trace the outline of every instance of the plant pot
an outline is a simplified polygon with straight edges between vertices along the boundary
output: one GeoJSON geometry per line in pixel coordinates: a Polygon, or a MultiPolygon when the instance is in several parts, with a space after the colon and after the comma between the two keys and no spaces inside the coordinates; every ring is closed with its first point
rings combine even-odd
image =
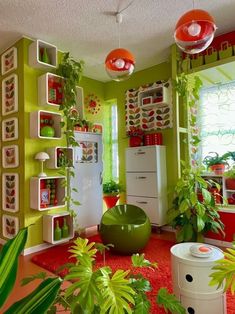
{"type": "Polygon", "coordinates": [[[134,147],[141,146],[142,144],[142,137],[138,136],[131,136],[129,140],[129,145],[130,147],[134,147]]]}
{"type": "Polygon", "coordinates": [[[223,164],[216,164],[214,165],[213,165],[210,167],[213,172],[217,175],[223,174],[225,170],[225,165],[223,164]]]}
{"type": "Polygon", "coordinates": [[[107,196],[103,196],[103,200],[104,200],[108,209],[114,207],[119,199],[121,197],[118,195],[105,195],[107,196]]]}
{"type": "Polygon", "coordinates": [[[226,184],[226,189],[233,190],[235,190],[235,179],[230,178],[226,178],[226,182],[225,180],[226,184]]]}

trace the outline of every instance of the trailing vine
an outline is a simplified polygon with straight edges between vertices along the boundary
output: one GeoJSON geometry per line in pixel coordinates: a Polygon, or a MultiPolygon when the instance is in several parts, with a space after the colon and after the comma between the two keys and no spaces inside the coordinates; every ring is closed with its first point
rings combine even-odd
{"type": "MultiPolygon", "coordinates": [[[[59,65],[57,72],[59,76],[63,77],[63,101],[59,108],[63,113],[63,120],[60,126],[64,128],[64,133],[66,140],[66,144],[67,148],[79,146],[74,137],[74,129],[75,125],[79,123],[80,119],[78,112],[76,108],[76,99],[77,93],[76,88],[82,76],[84,65],[84,61],[76,61],[72,58],[68,52],[63,54],[62,62],[59,65]]],[[[79,205],[79,202],[71,197],[72,191],[77,192],[76,188],[71,188],[71,177],[74,177],[74,171],[73,166],[69,163],[69,159],[67,155],[66,160],[62,165],[60,173],[66,176],[66,181],[64,184],[67,193],[66,194],[65,200],[67,203],[67,209],[73,217],[75,215],[72,209],[72,205],[79,205]]]]}
{"type": "Polygon", "coordinates": [[[185,73],[181,73],[178,77],[175,83],[175,88],[181,98],[183,103],[186,107],[188,112],[188,118],[190,137],[190,144],[192,149],[191,156],[192,158],[196,154],[198,150],[198,146],[201,140],[200,141],[199,133],[197,125],[197,115],[199,107],[200,91],[203,84],[199,76],[193,75],[186,75],[185,73]]]}

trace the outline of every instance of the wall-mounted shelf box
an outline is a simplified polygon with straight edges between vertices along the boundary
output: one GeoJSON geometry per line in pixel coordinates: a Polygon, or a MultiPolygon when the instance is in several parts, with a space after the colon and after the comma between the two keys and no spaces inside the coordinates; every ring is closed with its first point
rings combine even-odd
{"type": "Polygon", "coordinates": [[[56,176],[54,177],[30,177],[30,208],[41,211],[50,210],[56,208],[63,208],[66,204],[65,199],[66,193],[64,185],[65,176],[56,176]],[[41,194],[45,192],[45,195],[41,194]]]}
{"type": "Polygon", "coordinates": [[[60,212],[62,213],[52,214],[47,214],[43,216],[43,241],[53,244],[57,244],[61,243],[66,242],[74,237],[73,219],[68,212],[60,212]],[[59,220],[59,224],[61,228],[62,226],[64,217],[65,219],[66,217],[66,224],[68,225],[69,231],[69,236],[66,238],[62,238],[59,240],[54,240],[54,230],[56,225],[56,221],[59,220]]]}
{"type": "Polygon", "coordinates": [[[62,115],[59,113],[48,111],[39,110],[39,111],[30,112],[30,137],[33,138],[54,139],[60,139],[62,135],[61,132],[61,127],[62,115]],[[52,127],[53,127],[55,132],[54,136],[45,136],[41,135],[41,128],[46,125],[44,125],[45,123],[45,119],[47,120],[51,120],[53,124],[52,127]],[[42,122],[43,119],[43,124],[42,122]]]}
{"type": "Polygon", "coordinates": [[[74,154],[73,149],[72,147],[66,148],[68,147],[49,147],[51,148],[47,148],[46,150],[50,157],[50,159],[46,161],[46,167],[50,169],[57,169],[61,167],[63,162],[64,154],[66,157],[69,161],[69,165],[72,166],[73,166],[74,162],[74,154]]]}
{"type": "Polygon", "coordinates": [[[76,88],[77,93],[76,100],[76,108],[78,111],[80,119],[84,119],[84,97],[83,88],[78,86],[76,88]]]}
{"type": "Polygon", "coordinates": [[[50,106],[58,108],[62,103],[63,99],[63,78],[60,76],[50,73],[46,73],[38,78],[38,104],[41,106],[50,106]]]}
{"type": "Polygon", "coordinates": [[[45,42],[41,40],[35,40],[29,47],[28,62],[31,67],[44,69],[55,68],[57,67],[57,47],[49,43],[45,42]],[[46,50],[50,63],[46,63],[42,61],[40,56],[42,49],[46,49],[46,50]]]}
{"type": "Polygon", "coordinates": [[[146,90],[139,92],[138,99],[140,108],[147,108],[160,107],[164,107],[170,104],[170,100],[169,89],[162,85],[152,88],[150,88],[146,90]]]}

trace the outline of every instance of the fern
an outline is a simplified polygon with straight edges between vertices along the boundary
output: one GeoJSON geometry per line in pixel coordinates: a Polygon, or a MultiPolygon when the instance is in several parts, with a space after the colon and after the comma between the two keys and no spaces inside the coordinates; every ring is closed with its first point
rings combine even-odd
{"type": "Polygon", "coordinates": [[[183,307],[180,302],[174,295],[170,294],[169,293],[166,288],[163,288],[159,289],[157,297],[157,302],[160,306],[164,308],[164,309],[167,314],[169,309],[170,313],[185,314],[186,312],[186,311],[183,307]]]}

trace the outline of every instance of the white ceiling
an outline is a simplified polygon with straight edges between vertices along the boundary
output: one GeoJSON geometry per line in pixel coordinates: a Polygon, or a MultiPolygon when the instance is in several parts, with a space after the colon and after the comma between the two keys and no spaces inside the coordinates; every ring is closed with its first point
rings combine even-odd
{"type": "MultiPolygon", "coordinates": [[[[101,81],[109,80],[103,65],[107,54],[113,49],[118,47],[118,27],[115,17],[115,12],[123,10],[131,3],[129,7],[123,11],[123,21],[120,28],[121,47],[128,49],[136,56],[136,71],[149,67],[167,60],[170,53],[170,45],[174,42],[173,35],[175,24],[182,14],[193,8],[193,0],[67,0],[0,0],[0,51],[2,51],[23,35],[32,38],[38,38],[53,44],[63,51],[70,51],[72,56],[77,59],[83,59],[85,63],[85,75],[101,81]]],[[[215,19],[218,29],[216,35],[235,30],[234,14],[235,10],[235,0],[194,0],[195,8],[207,10],[215,19]]]]}

